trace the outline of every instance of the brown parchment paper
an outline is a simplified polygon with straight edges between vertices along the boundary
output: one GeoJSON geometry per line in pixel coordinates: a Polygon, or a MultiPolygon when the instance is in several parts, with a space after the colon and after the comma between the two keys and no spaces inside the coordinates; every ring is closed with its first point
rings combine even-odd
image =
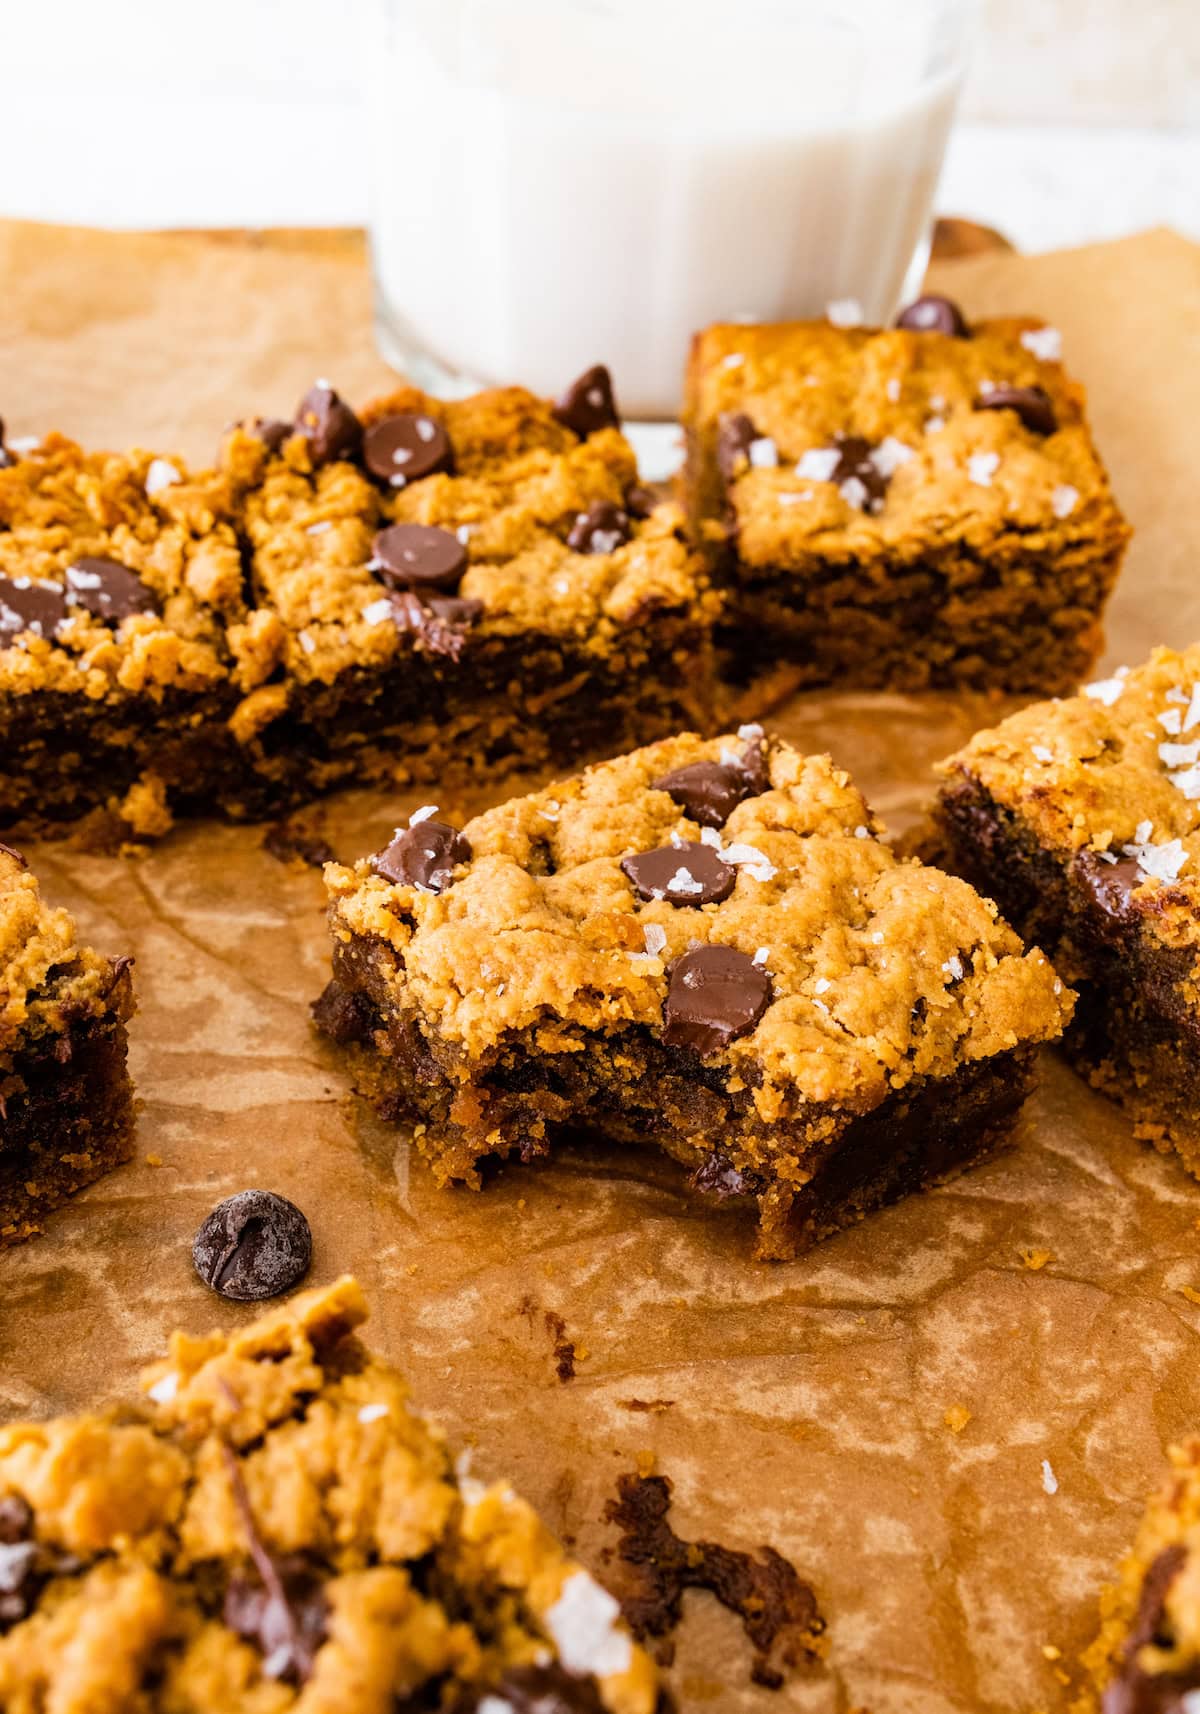
{"type": "MultiPolygon", "coordinates": [[[[307,1004],[322,986],[327,961],[320,876],[267,855],[260,830],[201,824],[180,830],[141,860],[114,860],[48,844],[30,852],[51,896],[70,905],[97,946],[137,957],[132,1061],[142,1100],[138,1159],[51,1219],[44,1237],[0,1256],[0,1416],[59,1412],[129,1384],[175,1324],[198,1330],[250,1313],[215,1300],[190,1272],[190,1237],[214,1201],[248,1183],[281,1190],[306,1208],[315,1230],[314,1280],[355,1270],[375,1304],[370,1336],[407,1368],[421,1402],[474,1454],[481,1475],[508,1473],[601,1576],[612,1535],[600,1517],[617,1475],[648,1452],[675,1483],[675,1527],[743,1548],[771,1542],[813,1580],[831,1627],[829,1663],[773,1694],[748,1684],[749,1651],[733,1620],[705,1596],[689,1597],[673,1679],[688,1708],[960,1714],[1062,1708],[1071,1660],[1092,1629],[1095,1590],[1128,1540],[1169,1440],[1200,1425],[1200,1300],[1200,1187],[1146,1147],[1052,1055],[1015,1151],[946,1188],[887,1211],[788,1267],[752,1266],[741,1220],[697,1211],[665,1165],[600,1146],[501,1174],[487,1194],[437,1193],[404,1142],[350,1100],[337,1058],[309,1032],[307,1004]],[[571,1383],[558,1381],[543,1310],[555,1312],[585,1354],[571,1383]],[[958,1434],[943,1419],[953,1405],[971,1413],[958,1434]],[[627,1409],[630,1399],[671,1402],[651,1414],[627,1409]]],[[[319,372],[359,399],[387,377],[371,346],[367,270],[356,238],[128,236],[0,224],[0,410],[14,436],[56,425],[98,445],[140,442],[204,458],[224,421],[250,409],[282,415],[319,372]]],[[[1063,329],[1067,362],[1089,385],[1097,434],[1137,534],[1110,618],[1112,662],[1200,634],[1200,249],[1164,232],[1068,254],[960,262],[939,278],[972,311],[1039,311],[1063,329]]],[[[990,715],[986,707],[930,698],[820,696],[794,701],[774,724],[850,767],[895,829],[909,822],[930,790],[929,764],[990,715]]],[[[310,816],[344,858],[372,849],[412,803],[353,793],[310,816]]]]}

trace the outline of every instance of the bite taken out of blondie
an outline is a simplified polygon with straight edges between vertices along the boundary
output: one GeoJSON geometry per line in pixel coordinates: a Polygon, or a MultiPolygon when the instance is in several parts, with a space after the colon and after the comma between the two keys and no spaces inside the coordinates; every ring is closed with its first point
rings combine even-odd
{"type": "Polygon", "coordinates": [[[1072,999],[1040,951],[1028,950],[969,885],[891,852],[852,781],[825,756],[808,757],[751,726],[734,736],[670,738],[488,811],[458,830],[422,809],[385,849],[351,867],[328,865],[333,977],[315,1011],[319,1027],[349,1047],[355,1083],[386,1118],[410,1122],[439,1179],[477,1184],[488,1157],[543,1155],[566,1129],[583,1126],[623,1142],[655,1145],[684,1165],[697,1192],[740,1199],[758,1212],[758,1256],[784,1260],[866,1212],[976,1160],[1008,1137],[1031,1083],[1037,1045],[1061,1033],[1072,999]]]}

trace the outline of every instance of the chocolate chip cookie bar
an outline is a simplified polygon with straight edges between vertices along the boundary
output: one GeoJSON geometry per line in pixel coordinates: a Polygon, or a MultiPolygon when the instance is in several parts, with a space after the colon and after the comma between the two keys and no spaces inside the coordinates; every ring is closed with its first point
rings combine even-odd
{"type": "Polygon", "coordinates": [[[133,1094],[126,1067],[126,1021],[132,1010],[130,959],[108,959],[80,944],[69,912],[47,906],[24,859],[9,846],[0,845],[0,1247],[35,1234],[42,1216],[130,1155],[133,1147],[133,1094]]]}
{"type": "Polygon", "coordinates": [[[7,764],[0,780],[0,826],[45,825],[99,811],[141,837],[162,833],[174,814],[218,810],[236,817],[265,817],[348,781],[466,780],[506,768],[559,764],[712,717],[714,595],[700,557],[684,542],[680,511],[640,488],[605,370],[593,370],[555,405],[514,387],[443,405],[407,388],[358,415],[324,382],[309,390],[292,423],[250,421],[225,435],[217,468],[191,473],[178,459],[90,454],[54,435],[0,470],[0,738],[7,764]]]}
{"type": "Polygon", "coordinates": [[[327,865],[334,975],[315,1012],[319,1026],[351,1048],[356,1084],[386,1118],[416,1120],[416,1139],[440,1179],[478,1185],[485,1157],[545,1154],[565,1127],[586,1125],[628,1143],[654,1143],[685,1166],[697,1191],[742,1199],[759,1214],[758,1255],[785,1259],[871,1209],[976,1159],[1008,1135],[1030,1085],[1036,1044],[1059,1034],[1071,1000],[1040,951],[1028,951],[968,885],[891,853],[860,794],[828,757],[807,757],[752,727],[730,737],[668,739],[486,812],[458,830],[423,808],[384,850],[352,867],[327,865]]]}
{"type": "Polygon", "coordinates": [[[1072,1714],[1187,1714],[1200,1703],[1200,1530],[1200,1438],[1170,1449],[1171,1473],[1162,1491],[1152,1499],[1133,1548],[1120,1567],[1118,1581],[1101,1596],[1101,1630],[1085,1657],[1091,1687],[1074,1706],[1072,1714]]]}
{"type": "Polygon", "coordinates": [[[306,1294],[230,1335],[172,1336],[168,1358],[145,1373],[143,1401],[81,1417],[0,1427],[0,1706],[10,1711],[61,1710],[195,1714],[224,1710],[389,1714],[404,1707],[467,1714],[552,1710],[567,1714],[654,1714],[655,1669],[621,1622],[616,1601],[575,1563],[505,1482],[485,1487],[453,1464],[441,1435],[412,1410],[402,1378],[353,1337],[367,1311],[358,1285],[345,1279],[306,1294]]]}
{"type": "Polygon", "coordinates": [[[1018,932],[1042,945],[1080,998],[1064,1047],[1093,1084],[1130,1111],[1138,1134],[1162,1149],[1175,1148],[1190,1172],[1200,1176],[1200,773],[1200,645],[1180,653],[1160,648],[1144,666],[1090,683],[1077,698],[1034,705],[975,738],[942,766],[944,778],[935,812],[938,857],[994,899],[1018,932]]]}
{"type": "Polygon", "coordinates": [[[1040,694],[1074,689],[1100,653],[1102,612],[1129,536],[1087,428],[1083,391],[1061,368],[1056,330],[1025,320],[967,321],[948,299],[925,299],[910,307],[890,331],[812,323],[712,326],[693,341],[683,410],[688,450],[684,487],[691,527],[731,595],[723,643],[742,676],[787,661],[800,684],[874,688],[992,687],[1040,694]]]}

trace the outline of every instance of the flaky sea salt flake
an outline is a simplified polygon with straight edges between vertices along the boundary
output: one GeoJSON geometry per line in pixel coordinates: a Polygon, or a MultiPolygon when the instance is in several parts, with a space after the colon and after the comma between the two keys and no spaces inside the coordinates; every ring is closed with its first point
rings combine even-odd
{"type": "Polygon", "coordinates": [[[778,451],[774,439],[768,436],[761,436],[750,442],[748,449],[749,464],[755,468],[772,468],[778,465],[778,451]]]}
{"type": "Polygon", "coordinates": [[[1078,489],[1069,484],[1060,484],[1054,488],[1051,497],[1051,507],[1054,517],[1062,521],[1074,511],[1080,497],[1078,489]]]}
{"type": "Polygon", "coordinates": [[[172,463],[162,458],[156,458],[151,461],[147,471],[144,486],[147,495],[152,496],[166,488],[182,481],[182,474],[172,463]]]}
{"type": "Polygon", "coordinates": [[[844,329],[854,328],[863,325],[864,313],[861,305],[857,299],[848,297],[830,301],[826,308],[827,319],[833,326],[844,329]]]}
{"type": "Polygon", "coordinates": [[[971,454],[967,461],[969,480],[975,485],[990,487],[994,475],[1000,466],[1000,455],[992,450],[971,454]]]}
{"type": "Polygon", "coordinates": [[[1041,1466],[1042,1487],[1048,1495],[1054,1495],[1058,1490],[1058,1480],[1048,1459],[1043,1459],[1041,1466]]]}
{"type": "Polygon", "coordinates": [[[842,455],[836,448],[811,448],[802,454],[795,468],[795,475],[802,480],[830,481],[842,455]]]}
{"type": "Polygon", "coordinates": [[[1039,329],[1027,330],[1020,335],[1020,343],[1041,361],[1055,362],[1060,360],[1062,351],[1062,337],[1059,330],[1050,325],[1039,329]]]}
{"type": "Polygon", "coordinates": [[[576,1571],[566,1579],[558,1598],[544,1613],[544,1623],[557,1647],[560,1660],[569,1672],[601,1678],[627,1671],[632,1661],[632,1645],[628,1634],[618,1628],[620,1609],[617,1601],[585,1572],[576,1571]]]}

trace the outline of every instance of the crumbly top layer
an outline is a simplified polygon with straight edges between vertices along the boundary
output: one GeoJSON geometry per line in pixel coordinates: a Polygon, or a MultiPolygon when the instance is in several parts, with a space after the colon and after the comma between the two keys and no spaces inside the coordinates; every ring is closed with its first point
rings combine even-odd
{"type": "Polygon", "coordinates": [[[101,1013],[114,978],[111,962],[77,941],[75,922],[65,908],[52,908],[43,901],[36,877],[11,849],[0,844],[0,1070],[22,1043],[64,1031],[75,1018],[101,1013]]]}
{"type": "Polygon", "coordinates": [[[65,597],[62,623],[16,634],[0,626],[0,688],[17,691],[46,688],[101,697],[113,686],[130,691],[199,686],[226,673],[225,625],[244,617],[242,562],[221,484],[210,476],[193,477],[181,460],[144,452],[87,454],[72,441],[54,433],[0,472],[0,605],[21,606],[21,590],[65,597]],[[118,604],[129,609],[106,620],[91,610],[97,603],[71,584],[67,569],[87,560],[115,563],[133,575],[118,604]]]}
{"type": "Polygon", "coordinates": [[[1200,646],[1180,652],[1160,647],[1144,665],[1087,685],[1079,696],[1034,704],[978,735],[940,767],[951,780],[964,775],[979,782],[993,799],[1021,817],[1041,846],[1069,858],[1087,849],[1096,854],[1102,881],[1105,865],[1128,875],[1134,899],[1152,908],[1157,930],[1181,944],[1200,945],[1200,646]]]}
{"type": "Polygon", "coordinates": [[[461,1044],[472,1057],[489,1054],[511,1033],[525,1031],[550,1048],[579,1030],[614,1032],[639,1024],[660,1035],[673,964],[697,944],[735,948],[769,976],[769,1000],[754,1026],[711,1057],[752,1086],[764,1117],[819,1100],[865,1111],[916,1076],[946,1074],[959,1064],[1059,1034],[1070,1000],[1040,951],[1025,952],[991,905],[961,881],[893,855],[851,779],[824,756],[808,757],[772,738],[758,751],[768,773],[715,825],[654,784],[665,775],[705,761],[733,767],[760,746],[757,727],[707,742],[689,734],[652,745],[479,816],[462,829],[469,851],[441,892],[390,880],[366,862],[327,866],[334,936],[375,936],[397,954],[393,976],[396,1010],[415,1010],[426,1033],[461,1044]],[[640,892],[624,861],[677,843],[705,849],[704,857],[680,854],[682,873],[640,892]],[[701,875],[716,876],[722,897],[706,903],[695,897],[701,875]]]}
{"type": "Polygon", "coordinates": [[[1102,544],[1118,550],[1127,533],[1084,420],[1084,389],[1067,377],[1057,359],[1058,335],[1029,319],[978,322],[968,338],[898,329],[838,328],[826,322],[711,326],[693,344],[684,417],[700,451],[700,494],[692,502],[713,534],[724,535],[731,507],[743,564],[803,569],[815,561],[834,559],[916,561],[955,545],[966,551],[1027,556],[1051,547],[1058,558],[1102,544]],[[989,393],[1005,387],[1042,390],[1052,414],[1054,432],[1040,433],[1013,409],[976,408],[989,393]],[[726,459],[728,484],[717,467],[718,426],[731,416],[748,418],[745,453],[726,459]],[[839,437],[860,437],[859,457],[837,468],[839,437]]]}
{"type": "Polygon", "coordinates": [[[404,1382],[351,1336],[367,1312],[357,1284],[347,1279],[300,1296],[240,1331],[200,1338],[174,1334],[167,1359],[145,1373],[143,1406],[0,1429],[0,1558],[16,1603],[0,1604],[0,1706],[257,1714],[380,1714],[450,1686],[441,1705],[473,1710],[487,1693],[522,1684],[558,1687],[564,1708],[650,1714],[656,1698],[653,1668],[619,1621],[616,1603],[575,1564],[510,1488],[456,1476],[440,1433],[411,1410],[404,1382]]]}

